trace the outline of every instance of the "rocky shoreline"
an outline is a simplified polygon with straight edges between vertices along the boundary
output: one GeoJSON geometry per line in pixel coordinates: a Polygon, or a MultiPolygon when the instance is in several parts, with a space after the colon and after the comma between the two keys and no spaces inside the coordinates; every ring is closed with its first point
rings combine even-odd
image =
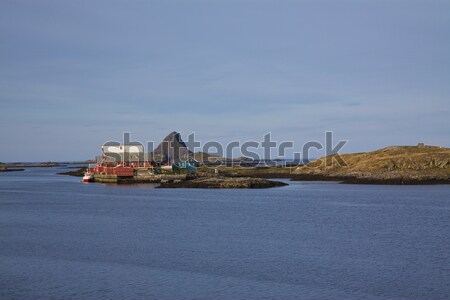
{"type": "Polygon", "coordinates": [[[291,181],[330,181],[337,182],[343,184],[363,184],[386,185],[422,185],[445,184],[450,184],[450,179],[435,177],[420,178],[404,177],[381,178],[377,177],[364,177],[342,176],[338,176],[318,174],[299,174],[291,177],[291,181]]]}
{"type": "Polygon", "coordinates": [[[288,185],[287,183],[276,181],[269,180],[261,178],[239,177],[234,178],[232,177],[226,177],[220,176],[222,177],[197,178],[192,180],[165,182],[161,182],[159,188],[226,188],[234,188],[232,189],[241,188],[267,188],[284,186],[288,185]]]}
{"type": "MultiPolygon", "coordinates": [[[[382,174],[360,174],[359,176],[343,174],[309,173],[291,173],[285,170],[279,170],[279,168],[270,168],[263,170],[241,169],[234,172],[229,170],[221,172],[218,176],[212,173],[200,172],[196,175],[185,178],[182,176],[174,174],[158,174],[139,179],[133,178],[114,179],[114,180],[98,178],[98,182],[112,182],[128,184],[137,183],[161,183],[161,187],[167,188],[186,187],[197,187],[202,188],[215,187],[224,188],[235,185],[244,188],[252,188],[256,187],[260,184],[265,187],[272,187],[271,182],[276,182],[268,179],[285,178],[294,181],[330,181],[346,184],[367,184],[390,185],[421,185],[444,184],[450,184],[450,178],[446,178],[441,176],[402,174],[398,172],[390,172],[382,174]],[[264,179],[270,183],[263,183],[257,179],[264,179]]],[[[84,167],[77,170],[57,173],[63,175],[82,177],[87,168],[84,167]]]]}
{"type": "MultiPolygon", "coordinates": [[[[238,177],[226,176],[220,176],[202,173],[193,175],[185,174],[158,174],[136,177],[125,177],[121,178],[113,175],[94,175],[94,182],[124,184],[147,183],[159,183],[161,188],[266,188],[283,186],[288,185],[287,183],[260,178],[237,176],[238,177]]],[[[84,167],[77,170],[58,173],[58,174],[71,176],[82,177],[87,169],[84,167]]]]}
{"type": "Polygon", "coordinates": [[[87,170],[87,167],[82,167],[78,169],[77,170],[64,172],[57,173],[57,174],[62,175],[66,175],[73,176],[82,177],[87,170]]]}
{"type": "MultiPolygon", "coordinates": [[[[278,178],[288,178],[294,181],[334,181],[347,184],[373,184],[396,185],[415,185],[450,184],[450,149],[441,147],[420,145],[416,146],[393,146],[365,153],[344,154],[340,156],[328,156],[294,168],[290,167],[260,166],[246,168],[222,166],[198,168],[196,174],[183,179],[167,179],[160,175],[151,175],[143,179],[131,178],[114,181],[122,183],[161,182],[161,187],[234,188],[251,188],[281,186],[267,179],[278,178]],[[337,164],[338,159],[344,160],[347,165],[337,164]]],[[[78,170],[61,173],[66,175],[83,176],[85,167],[78,170]]]]}

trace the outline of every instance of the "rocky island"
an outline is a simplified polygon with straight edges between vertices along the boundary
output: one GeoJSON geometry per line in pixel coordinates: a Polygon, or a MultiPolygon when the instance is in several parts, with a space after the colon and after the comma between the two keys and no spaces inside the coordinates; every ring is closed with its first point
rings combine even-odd
{"type": "Polygon", "coordinates": [[[284,186],[289,184],[277,181],[273,181],[261,178],[239,177],[225,177],[221,176],[219,177],[208,177],[198,178],[190,180],[185,180],[165,181],[161,181],[160,188],[234,188],[266,188],[284,186]]]}
{"type": "MultiPolygon", "coordinates": [[[[98,163],[88,168],[84,167],[74,170],[67,171],[59,174],[83,177],[83,182],[94,182],[123,184],[144,183],[159,183],[161,188],[267,188],[287,185],[287,183],[279,182],[261,178],[250,178],[256,176],[243,176],[243,174],[236,176],[232,176],[226,172],[220,172],[214,168],[203,167],[203,169],[199,167],[208,162],[211,158],[215,160],[218,158],[203,152],[194,153],[189,150],[178,132],[171,132],[158,146],[155,150],[147,154],[144,154],[142,159],[138,155],[132,156],[132,160],[121,160],[113,162],[107,161],[110,156],[110,146],[116,151],[117,145],[108,145],[102,148],[102,156],[98,163]]],[[[125,145],[119,145],[119,150],[130,151],[131,147],[138,147],[135,145],[127,144],[125,145]]]]}
{"type": "Polygon", "coordinates": [[[357,153],[349,154],[333,155],[321,158],[299,167],[293,173],[293,180],[331,180],[346,183],[387,184],[450,184],[450,149],[441,147],[420,144],[416,146],[392,146],[366,153],[357,153]]]}

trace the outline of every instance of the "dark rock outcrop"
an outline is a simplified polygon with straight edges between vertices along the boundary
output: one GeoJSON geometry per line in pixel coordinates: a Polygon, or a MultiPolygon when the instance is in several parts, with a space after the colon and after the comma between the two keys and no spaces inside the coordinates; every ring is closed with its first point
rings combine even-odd
{"type": "Polygon", "coordinates": [[[79,177],[83,177],[85,172],[87,171],[87,167],[82,167],[76,170],[64,172],[57,173],[60,175],[66,175],[79,177]]]}
{"type": "Polygon", "coordinates": [[[283,182],[267,180],[268,179],[257,178],[241,177],[237,178],[225,177],[208,177],[206,178],[199,178],[191,180],[181,181],[161,182],[160,188],[234,188],[232,189],[241,188],[266,188],[282,186],[289,185],[283,182]]]}

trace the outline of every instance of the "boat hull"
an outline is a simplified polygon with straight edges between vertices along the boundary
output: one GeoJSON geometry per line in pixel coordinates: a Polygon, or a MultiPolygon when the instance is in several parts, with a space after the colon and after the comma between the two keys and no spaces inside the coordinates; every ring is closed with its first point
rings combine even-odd
{"type": "Polygon", "coordinates": [[[92,182],[93,180],[93,176],[90,174],[85,174],[82,179],[81,182],[92,182]]]}

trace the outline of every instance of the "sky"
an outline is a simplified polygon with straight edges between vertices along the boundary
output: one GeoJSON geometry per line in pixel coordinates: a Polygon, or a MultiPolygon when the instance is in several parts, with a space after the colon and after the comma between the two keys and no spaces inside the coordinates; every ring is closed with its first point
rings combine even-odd
{"type": "Polygon", "coordinates": [[[0,9],[0,162],[89,160],[100,153],[100,146],[107,141],[120,141],[124,132],[130,132],[134,141],[159,143],[171,130],[181,132],[183,138],[193,131],[202,143],[215,140],[225,144],[230,141],[261,141],[268,131],[276,141],[293,141],[297,151],[308,141],[324,142],[326,131],[333,131],[335,141],[348,140],[341,153],[368,151],[392,145],[414,145],[418,143],[450,147],[450,1],[438,0],[328,0],[294,1],[236,0],[90,1],[1,0],[0,9]]]}

